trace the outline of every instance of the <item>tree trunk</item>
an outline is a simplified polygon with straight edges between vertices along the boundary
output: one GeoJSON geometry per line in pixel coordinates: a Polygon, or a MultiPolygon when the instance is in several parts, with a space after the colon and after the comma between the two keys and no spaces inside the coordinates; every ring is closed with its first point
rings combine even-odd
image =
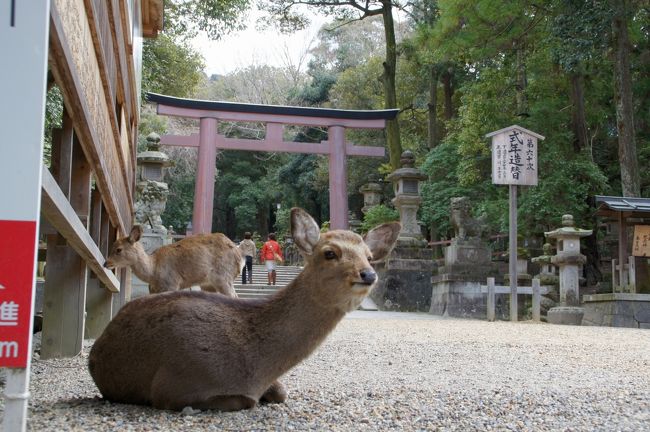
{"type": "Polygon", "coordinates": [[[452,75],[448,68],[443,74],[442,78],[444,90],[444,117],[447,122],[453,118],[453,97],[454,89],[452,83],[452,75]]]}
{"type": "Polygon", "coordinates": [[[615,61],[614,66],[615,95],[619,151],[618,152],[621,174],[622,194],[627,197],[640,197],[640,179],[635,138],[633,104],[632,83],[630,68],[630,50],[628,30],[628,17],[627,12],[628,0],[613,0],[614,16],[612,22],[612,29],[615,61]]]}
{"type": "Polygon", "coordinates": [[[572,87],[571,97],[572,107],[572,127],[574,135],[574,149],[577,153],[589,146],[587,132],[585,111],[584,90],[584,76],[580,73],[572,73],[570,78],[572,87]]]}
{"type": "MultiPolygon", "coordinates": [[[[383,65],[384,69],[382,79],[385,95],[385,108],[389,109],[393,108],[397,108],[396,85],[396,74],[397,50],[393,17],[392,12],[392,2],[389,0],[382,0],[383,7],[382,12],[386,44],[386,56],[383,65]]],[[[400,159],[402,150],[400,138],[398,119],[387,121],[386,130],[386,138],[389,151],[390,163],[393,170],[400,167],[400,159]]]]}
{"type": "Polygon", "coordinates": [[[439,75],[437,65],[433,65],[430,72],[429,91],[428,116],[428,140],[429,148],[432,149],[438,145],[440,139],[437,121],[437,94],[439,75]]]}

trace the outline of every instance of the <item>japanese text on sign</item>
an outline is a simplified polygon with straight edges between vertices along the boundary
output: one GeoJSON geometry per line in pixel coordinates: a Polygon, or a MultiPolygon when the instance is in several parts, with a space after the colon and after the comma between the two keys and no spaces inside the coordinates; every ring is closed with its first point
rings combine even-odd
{"type": "Polygon", "coordinates": [[[634,232],[633,246],[632,255],[642,257],[650,257],[650,225],[636,225],[634,232]]]}
{"type": "Polygon", "coordinates": [[[497,134],[492,137],[492,176],[494,184],[533,185],[537,184],[538,177],[537,172],[538,168],[537,157],[537,137],[529,134],[523,130],[516,128],[508,128],[497,134]]]}

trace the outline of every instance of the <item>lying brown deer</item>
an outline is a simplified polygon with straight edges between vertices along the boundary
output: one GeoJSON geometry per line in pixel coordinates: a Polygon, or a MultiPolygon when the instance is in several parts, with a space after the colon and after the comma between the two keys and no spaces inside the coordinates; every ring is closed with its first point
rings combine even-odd
{"type": "Polygon", "coordinates": [[[242,267],[243,259],[236,245],[221,233],[193,235],[172,244],[159,247],[152,255],[147,254],[139,240],[142,233],[142,227],[135,225],[127,237],[117,240],[114,244],[104,266],[108,268],[127,266],[131,267],[136,276],[149,284],[149,293],[156,293],[177,290],[197,285],[204,291],[218,292],[231,297],[237,297],[233,284],[242,267]]]}
{"type": "Polygon", "coordinates": [[[181,410],[185,407],[230,411],[253,408],[258,402],[279,403],[286,399],[286,393],[278,378],[305,358],[320,345],[346,313],[357,308],[376,283],[377,276],[370,263],[384,259],[393,247],[400,229],[398,222],[381,225],[369,232],[364,239],[351,231],[335,230],[321,234],[315,221],[302,209],[294,208],[291,212],[291,229],[295,243],[305,258],[304,270],[288,286],[266,299],[235,299],[204,292],[175,292],[139,298],[125,305],[94,344],[89,357],[89,370],[104,398],[114,402],[149,405],[161,409],[181,410]]]}

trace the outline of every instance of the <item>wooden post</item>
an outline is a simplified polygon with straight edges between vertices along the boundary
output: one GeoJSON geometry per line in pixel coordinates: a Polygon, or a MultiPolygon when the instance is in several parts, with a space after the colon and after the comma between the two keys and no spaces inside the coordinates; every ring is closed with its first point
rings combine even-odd
{"type": "Polygon", "coordinates": [[[515,323],[518,319],[517,288],[517,186],[512,184],[509,187],[509,264],[510,286],[510,320],[515,323]]]}
{"type": "Polygon", "coordinates": [[[328,139],[330,147],[329,160],[330,213],[330,229],[348,229],[348,207],[347,184],[347,166],[345,142],[345,128],[341,126],[331,126],[328,130],[328,139]]]}
{"type": "Polygon", "coordinates": [[[487,320],[491,322],[495,321],[495,278],[490,276],[487,280],[488,293],[487,294],[487,320]]]}
{"type": "Polygon", "coordinates": [[[540,282],[539,278],[534,278],[532,281],[532,320],[538,322],[540,321],[541,313],[541,301],[540,286],[540,282]]]}
{"type": "Polygon", "coordinates": [[[628,258],[628,269],[627,267],[628,278],[629,292],[633,294],[637,293],[636,286],[636,275],[635,260],[635,256],[631,255],[628,258]]]}
{"type": "Polygon", "coordinates": [[[618,213],[619,223],[618,265],[619,265],[619,279],[620,291],[623,293],[628,282],[627,274],[625,270],[625,265],[628,261],[626,256],[627,254],[627,226],[625,217],[622,211],[618,213]]]}
{"type": "MultiPolygon", "coordinates": [[[[46,274],[44,288],[43,328],[42,337],[41,358],[45,359],[57,357],[71,357],[80,353],[83,344],[87,277],[87,267],[85,262],[77,253],[60,235],[50,235],[48,239],[46,274]]],[[[91,169],[86,160],[80,145],[71,130],[72,124],[66,121],[60,142],[53,144],[53,158],[59,160],[54,165],[59,167],[70,166],[70,170],[59,170],[57,180],[63,191],[68,190],[70,202],[82,222],[87,223],[90,204],[90,187],[91,169]]]]}
{"type": "MultiPolygon", "coordinates": [[[[86,311],[87,311],[85,337],[93,339],[99,337],[110,320],[112,316],[112,294],[99,280],[94,274],[91,274],[87,284],[86,311]]],[[[90,234],[104,256],[107,256],[107,248],[102,243],[102,216],[107,217],[107,215],[104,211],[100,193],[97,189],[92,193],[91,202],[91,215],[90,234]]]]}
{"type": "Polygon", "coordinates": [[[214,195],[214,188],[216,168],[216,163],[217,119],[205,117],[200,119],[200,130],[199,139],[198,162],[196,179],[192,225],[194,234],[207,233],[211,233],[214,195]]]}

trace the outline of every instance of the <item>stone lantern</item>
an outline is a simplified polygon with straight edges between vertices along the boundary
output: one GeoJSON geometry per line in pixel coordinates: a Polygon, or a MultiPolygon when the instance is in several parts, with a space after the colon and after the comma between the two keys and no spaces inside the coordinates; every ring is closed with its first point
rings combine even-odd
{"type": "Polygon", "coordinates": [[[403,152],[400,159],[401,167],[388,176],[388,180],[393,183],[395,197],[392,202],[399,213],[402,226],[398,239],[399,243],[421,246],[423,242],[423,238],[420,227],[417,220],[417,212],[421,203],[420,190],[421,181],[429,178],[421,170],[414,168],[415,158],[412,152],[408,150],[403,152]]]}
{"type": "Polygon", "coordinates": [[[163,224],[160,216],[164,210],[169,192],[167,184],[163,182],[165,168],[171,165],[168,155],[159,151],[160,143],[160,137],[155,133],[151,133],[147,138],[147,149],[137,155],[138,175],[138,181],[136,187],[135,217],[137,223],[141,224],[145,229],[145,233],[149,232],[165,235],[167,231],[163,224]]]}
{"type": "Polygon", "coordinates": [[[146,151],[142,152],[137,155],[137,164],[139,168],[139,181],[151,181],[162,182],[164,178],[164,170],[162,169],[171,165],[168,155],[160,151],[160,136],[153,132],[146,137],[147,147],[146,151]]]}
{"type": "Polygon", "coordinates": [[[381,200],[382,188],[380,184],[370,181],[360,187],[359,192],[363,194],[364,204],[361,211],[365,214],[372,208],[380,204],[381,200]]]}
{"type": "Polygon", "coordinates": [[[584,314],[584,309],[580,307],[579,286],[580,276],[579,272],[580,268],[586,261],[586,257],[580,253],[580,238],[592,235],[592,230],[587,230],[575,228],[572,215],[562,215],[562,227],[553,231],[545,233],[546,238],[557,240],[557,254],[551,258],[551,263],[559,267],[559,295],[560,305],[549,310],[547,316],[548,323],[580,325],[584,314]]]}

